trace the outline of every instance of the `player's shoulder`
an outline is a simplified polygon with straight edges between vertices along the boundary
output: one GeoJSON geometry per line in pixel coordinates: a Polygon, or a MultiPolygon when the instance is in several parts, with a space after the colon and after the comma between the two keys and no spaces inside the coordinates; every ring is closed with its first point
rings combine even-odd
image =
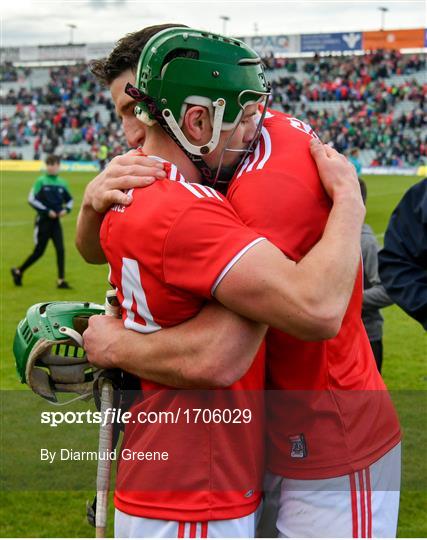
{"type": "Polygon", "coordinates": [[[132,204],[125,209],[121,207],[113,207],[112,210],[119,213],[124,213],[131,218],[133,227],[143,227],[150,223],[155,223],[164,230],[172,227],[185,215],[197,215],[200,220],[209,219],[208,214],[219,213],[229,210],[231,206],[225,198],[211,187],[182,180],[163,179],[155,182],[147,187],[134,189],[131,194],[133,199],[132,204]]]}
{"type": "MultiPolygon", "coordinates": [[[[181,173],[176,165],[156,156],[148,156],[151,158],[162,162],[167,176],[165,180],[160,180],[151,185],[152,191],[152,196],[157,198],[166,200],[173,197],[175,207],[182,205],[185,206],[200,200],[227,202],[224,197],[211,187],[202,185],[198,183],[192,182],[181,173]]],[[[145,194],[147,188],[144,188],[143,193],[145,194]]]]}
{"type": "Polygon", "coordinates": [[[197,202],[202,200],[216,202],[224,204],[226,200],[224,196],[211,187],[196,183],[189,182],[183,179],[179,180],[172,180],[167,178],[155,182],[148,187],[135,189],[134,196],[137,195],[141,200],[149,199],[153,202],[157,201],[159,204],[170,205],[177,210],[180,208],[182,209],[197,202]]]}
{"type": "Polygon", "coordinates": [[[311,126],[305,121],[292,115],[273,109],[268,109],[264,125],[267,130],[279,129],[284,136],[288,136],[290,131],[294,136],[303,135],[308,140],[307,135],[311,138],[317,136],[311,126]]]}
{"type": "Polygon", "coordinates": [[[185,181],[179,181],[175,183],[178,191],[180,191],[181,196],[185,198],[186,200],[194,202],[197,200],[203,200],[212,202],[216,204],[220,203],[227,204],[225,197],[214,189],[214,188],[197,183],[193,183],[185,181]]]}

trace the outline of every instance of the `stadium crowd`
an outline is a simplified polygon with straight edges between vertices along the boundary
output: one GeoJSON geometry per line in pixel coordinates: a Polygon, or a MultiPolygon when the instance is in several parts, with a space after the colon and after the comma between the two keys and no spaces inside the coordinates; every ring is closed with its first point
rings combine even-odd
{"type": "MultiPolygon", "coordinates": [[[[425,56],[417,54],[411,55],[404,55],[398,51],[389,51],[380,50],[356,56],[320,56],[316,54],[311,58],[302,62],[302,71],[324,81],[336,77],[352,77],[359,78],[368,76],[372,80],[387,78],[396,75],[409,75],[423,70],[426,66],[425,56]]],[[[271,55],[262,59],[267,70],[272,70],[282,68],[286,69],[289,73],[295,73],[298,69],[298,61],[294,58],[282,58],[271,55]]]]}
{"type": "Polygon", "coordinates": [[[126,150],[123,144],[123,134],[107,91],[98,84],[85,64],[75,66],[63,66],[49,70],[49,82],[46,86],[33,88],[22,87],[17,91],[11,88],[1,100],[1,105],[14,105],[16,108],[13,116],[2,118],[1,146],[22,146],[32,142],[34,151],[34,159],[40,159],[41,154],[58,154],[64,159],[88,161],[97,158],[101,146],[108,145],[110,158],[126,150]],[[93,109],[94,105],[105,106],[109,117],[107,121],[101,121],[100,112],[93,109]],[[73,145],[73,149],[67,149],[67,145],[73,145]]]}
{"type": "MultiPolygon", "coordinates": [[[[283,68],[288,72],[272,82],[272,106],[293,114],[298,104],[297,116],[310,123],[324,141],[330,141],[339,151],[348,152],[355,148],[376,150],[372,165],[403,165],[416,166],[426,161],[426,145],[425,128],[427,124],[426,102],[427,85],[412,79],[413,74],[425,69],[427,59],[421,55],[403,55],[398,52],[378,52],[356,56],[323,57],[317,56],[306,60],[284,59],[269,57],[263,60],[269,70],[283,68]],[[315,105],[323,101],[348,102],[341,107],[322,110],[315,105]],[[394,75],[405,75],[405,80],[398,84],[387,83],[384,79],[394,75]],[[408,101],[412,103],[409,111],[393,112],[397,104],[408,101]]],[[[102,148],[107,148],[107,160],[126,150],[123,132],[106,89],[101,87],[90,72],[86,64],[53,68],[49,71],[49,81],[44,87],[11,89],[1,97],[0,104],[14,106],[14,113],[8,116],[2,114],[1,147],[21,147],[32,143],[34,159],[40,159],[42,155],[55,153],[64,159],[81,160],[98,160],[102,148]],[[101,118],[100,108],[105,111],[101,118]]],[[[18,73],[10,64],[2,69],[2,80],[18,80],[18,73]]],[[[8,157],[19,159],[21,155],[16,150],[8,157]]]]}
{"type": "Polygon", "coordinates": [[[365,104],[356,103],[347,108],[340,108],[337,112],[324,110],[303,109],[298,116],[309,124],[320,135],[323,141],[334,141],[334,146],[338,151],[348,154],[355,148],[362,150],[375,150],[375,156],[370,165],[375,166],[417,166],[427,158],[427,143],[425,135],[423,136],[422,127],[427,125],[427,113],[419,108],[395,118],[392,113],[384,114],[378,113],[371,107],[365,104]]]}

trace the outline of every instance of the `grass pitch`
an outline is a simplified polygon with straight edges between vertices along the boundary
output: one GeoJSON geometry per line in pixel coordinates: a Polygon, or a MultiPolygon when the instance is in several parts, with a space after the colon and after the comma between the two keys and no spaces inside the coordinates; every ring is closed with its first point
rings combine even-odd
{"type": "MultiPolygon", "coordinates": [[[[65,173],[61,175],[68,180],[75,199],[75,210],[63,220],[66,251],[66,278],[74,288],[70,291],[56,289],[56,264],[53,246],[49,245],[44,256],[25,273],[23,288],[14,287],[9,269],[22,263],[33,249],[33,224],[35,212],[26,202],[29,190],[36,176],[29,173],[2,173],[0,230],[1,254],[0,280],[1,284],[0,364],[1,414],[1,445],[2,455],[0,469],[2,491],[0,509],[0,537],[93,537],[94,530],[87,525],[85,517],[85,501],[93,496],[94,491],[86,481],[82,485],[83,489],[75,489],[80,466],[77,462],[70,475],[70,482],[65,489],[35,491],[44,474],[39,461],[30,469],[24,455],[41,428],[34,423],[34,414],[39,404],[19,382],[16,375],[11,347],[16,325],[31,304],[48,300],[89,300],[102,303],[108,287],[106,266],[89,266],[79,256],[74,246],[75,223],[84,187],[92,175],[85,173],[65,173]],[[22,477],[32,481],[14,481],[22,477]]],[[[405,436],[403,482],[399,528],[399,537],[427,537],[427,532],[427,489],[425,457],[426,439],[426,338],[420,325],[405,315],[399,308],[393,306],[384,310],[385,322],[383,375],[398,409],[405,436]]],[[[378,176],[365,178],[368,188],[367,219],[381,242],[391,212],[405,191],[420,179],[412,177],[378,176]]],[[[113,534],[112,515],[110,511],[109,535],[113,534]]],[[[84,433],[81,438],[93,437],[92,433],[84,433]]],[[[58,485],[52,477],[52,486],[58,485]]]]}

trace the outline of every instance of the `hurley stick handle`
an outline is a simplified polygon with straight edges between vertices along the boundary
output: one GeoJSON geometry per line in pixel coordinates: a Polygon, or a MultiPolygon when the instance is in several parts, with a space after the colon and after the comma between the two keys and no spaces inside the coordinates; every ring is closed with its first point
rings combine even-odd
{"type": "MultiPolygon", "coordinates": [[[[111,381],[107,378],[100,378],[101,392],[101,414],[102,422],[99,435],[99,454],[97,474],[97,492],[96,515],[96,538],[105,538],[106,532],[108,505],[108,498],[110,483],[112,442],[113,434],[113,423],[105,421],[107,410],[112,408],[113,404],[113,387],[111,381]]],[[[117,299],[116,290],[110,290],[106,292],[105,310],[105,314],[114,317],[119,318],[120,314],[120,305],[117,299]]]]}

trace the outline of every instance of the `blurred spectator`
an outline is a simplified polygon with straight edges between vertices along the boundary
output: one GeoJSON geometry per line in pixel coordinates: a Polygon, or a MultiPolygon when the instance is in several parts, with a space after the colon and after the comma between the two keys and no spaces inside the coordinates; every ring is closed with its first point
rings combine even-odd
{"type": "MultiPolygon", "coordinates": [[[[355,168],[358,175],[360,175],[362,171],[362,165],[359,159],[359,149],[357,148],[353,148],[350,152],[349,158],[348,158],[355,168]]],[[[365,203],[365,198],[364,201],[365,203]]]]}
{"type": "Polygon", "coordinates": [[[415,319],[427,330],[427,178],[410,188],[392,213],[385,235],[384,246],[379,255],[379,270],[382,281],[387,292],[394,302],[415,319]]]}
{"type": "Polygon", "coordinates": [[[99,159],[100,170],[103,170],[106,164],[108,156],[108,148],[105,144],[101,144],[98,151],[97,155],[98,161],[99,159]]]}
{"type": "MultiPolygon", "coordinates": [[[[378,257],[379,245],[373,231],[369,225],[364,223],[362,229],[361,240],[361,244],[364,278],[363,283],[364,289],[362,311],[362,319],[374,354],[378,370],[381,374],[383,355],[383,345],[382,341],[384,320],[379,309],[389,306],[393,303],[387,294],[380,280],[378,272],[378,257]]],[[[363,201],[366,206],[367,192],[367,188],[365,182],[359,178],[363,201]]]]}

